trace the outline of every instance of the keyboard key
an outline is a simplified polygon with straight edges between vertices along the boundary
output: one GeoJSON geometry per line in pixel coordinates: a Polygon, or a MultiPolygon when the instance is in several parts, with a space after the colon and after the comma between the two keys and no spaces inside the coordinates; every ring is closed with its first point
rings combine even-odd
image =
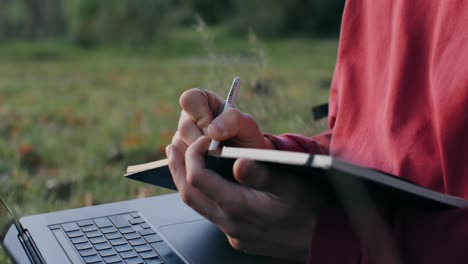
{"type": "Polygon", "coordinates": [[[139,231],[140,235],[146,236],[147,235],[155,234],[155,231],[151,229],[143,229],[139,231]]]}
{"type": "Polygon", "coordinates": [[[101,236],[97,237],[91,238],[89,240],[92,244],[96,244],[105,242],[108,240],[105,237],[101,236]]]}
{"type": "Polygon", "coordinates": [[[76,230],[74,231],[66,232],[67,236],[70,238],[79,237],[84,235],[82,231],[80,230],[76,230]]]}
{"type": "Polygon", "coordinates": [[[112,247],[107,241],[106,242],[100,243],[94,245],[95,249],[99,251],[100,250],[102,250],[107,249],[112,247]]]}
{"type": "Polygon", "coordinates": [[[97,252],[102,256],[100,257],[106,257],[114,255],[118,254],[117,253],[114,249],[110,248],[109,249],[101,250],[97,252]]]}
{"type": "Polygon", "coordinates": [[[119,255],[112,255],[114,256],[103,257],[103,259],[105,262],[106,263],[123,263],[122,260],[119,255]]]}
{"type": "Polygon", "coordinates": [[[134,225],[132,226],[135,232],[140,232],[138,231],[142,230],[141,226],[139,225],[134,225]]]}
{"type": "Polygon", "coordinates": [[[124,234],[124,237],[128,240],[139,238],[141,237],[138,233],[134,232],[132,233],[130,233],[124,234]]]}
{"type": "MultiPolygon", "coordinates": [[[[107,264],[124,264],[126,263],[122,260],[117,260],[119,261],[105,262],[107,264]]],[[[111,256],[107,258],[112,258],[116,256],[111,256]]],[[[118,258],[120,258],[119,256],[118,258]]]]}
{"type": "Polygon", "coordinates": [[[157,243],[152,243],[150,244],[156,251],[167,263],[176,264],[181,264],[183,263],[181,259],[173,252],[165,242],[155,242],[157,243]]]}
{"type": "Polygon", "coordinates": [[[111,226],[112,226],[112,224],[108,218],[106,217],[103,217],[99,218],[93,219],[94,223],[100,228],[111,226]]]}
{"type": "Polygon", "coordinates": [[[140,226],[144,229],[151,228],[148,223],[142,223],[140,226]]]}
{"type": "Polygon", "coordinates": [[[100,231],[99,230],[95,230],[97,231],[85,232],[86,237],[91,238],[102,236],[100,231]]]}
{"type": "Polygon", "coordinates": [[[94,248],[90,248],[90,249],[79,250],[79,254],[83,257],[95,255],[97,254],[96,250],[94,248]]]}
{"type": "Polygon", "coordinates": [[[146,244],[146,241],[145,240],[141,238],[137,238],[137,239],[128,240],[128,241],[132,246],[143,245],[141,244],[146,244]]]}
{"type": "Polygon", "coordinates": [[[154,234],[150,235],[144,236],[145,240],[149,243],[157,242],[162,241],[163,241],[162,238],[158,237],[160,236],[156,234],[154,234]]]}
{"type": "Polygon", "coordinates": [[[143,263],[143,260],[141,258],[137,257],[134,258],[126,259],[125,258],[125,263],[128,264],[139,264],[143,263]]]}
{"type": "Polygon", "coordinates": [[[89,240],[84,236],[80,236],[82,237],[77,237],[69,239],[71,240],[73,244],[77,244],[86,242],[89,240]]]}
{"type": "Polygon", "coordinates": [[[113,216],[109,216],[109,218],[114,225],[118,228],[129,226],[130,226],[129,222],[128,221],[128,216],[126,215],[115,215],[113,216]]]}
{"type": "Polygon", "coordinates": [[[93,225],[93,221],[91,220],[80,220],[82,221],[77,221],[77,223],[80,227],[84,226],[93,225]]]}
{"type": "Polygon", "coordinates": [[[123,238],[119,238],[115,239],[109,240],[110,244],[114,246],[125,244],[127,243],[125,239],[123,238]]]}
{"type": "Polygon", "coordinates": [[[140,217],[138,218],[130,219],[129,222],[130,223],[133,225],[135,225],[140,224],[145,222],[145,220],[144,220],[140,217]]]}
{"type": "Polygon", "coordinates": [[[134,219],[135,218],[141,217],[139,213],[137,212],[133,212],[135,213],[131,213],[131,215],[134,219]]]}
{"type": "Polygon", "coordinates": [[[101,259],[98,255],[95,255],[91,256],[83,257],[83,259],[85,262],[85,263],[89,264],[93,263],[97,263],[101,261],[101,259]]]}
{"type": "Polygon", "coordinates": [[[54,225],[50,225],[49,228],[52,230],[56,229],[60,229],[61,226],[58,224],[54,225]]]}
{"type": "Polygon", "coordinates": [[[145,259],[149,258],[153,258],[158,256],[158,255],[155,251],[151,250],[152,251],[148,251],[139,253],[141,258],[145,259]]]}
{"type": "Polygon", "coordinates": [[[135,251],[139,252],[137,253],[148,251],[153,249],[147,244],[142,244],[144,245],[139,245],[134,247],[135,251]]]}
{"type": "Polygon", "coordinates": [[[129,251],[121,252],[119,253],[122,258],[124,259],[136,257],[139,255],[133,250],[129,251]]]}
{"type": "Polygon", "coordinates": [[[145,259],[145,263],[148,264],[164,264],[164,260],[163,262],[162,258],[158,257],[154,257],[156,258],[145,259]]]}
{"type": "Polygon", "coordinates": [[[119,228],[120,233],[124,234],[128,233],[135,232],[133,228],[134,227],[129,226],[127,227],[119,228]]]}
{"type": "Polygon", "coordinates": [[[105,234],[105,237],[110,240],[111,239],[121,238],[122,236],[119,232],[115,232],[113,233],[109,233],[105,234]]]}
{"type": "Polygon", "coordinates": [[[76,244],[75,243],[75,248],[78,250],[82,250],[91,248],[93,247],[91,243],[87,242],[84,243],[76,244]]]}
{"type": "Polygon", "coordinates": [[[105,227],[100,229],[100,230],[103,234],[117,232],[118,230],[113,226],[108,226],[110,227],[105,227]]]}
{"type": "Polygon", "coordinates": [[[96,226],[93,223],[92,225],[82,226],[81,229],[83,232],[87,232],[94,231],[98,230],[96,226]]]}
{"type": "Polygon", "coordinates": [[[132,247],[128,244],[121,244],[123,245],[118,245],[113,248],[118,252],[122,252],[132,250],[132,247]]]}
{"type": "Polygon", "coordinates": [[[66,223],[61,225],[64,231],[68,232],[72,231],[79,230],[79,226],[74,222],[70,222],[72,223],[66,223]]]}

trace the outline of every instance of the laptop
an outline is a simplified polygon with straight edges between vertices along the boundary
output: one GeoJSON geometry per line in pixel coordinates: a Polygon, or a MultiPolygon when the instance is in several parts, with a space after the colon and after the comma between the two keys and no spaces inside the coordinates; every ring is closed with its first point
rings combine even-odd
{"type": "Polygon", "coordinates": [[[184,204],[178,193],[164,195],[93,206],[23,217],[17,221],[5,205],[5,210],[9,211],[13,223],[8,230],[3,241],[3,245],[11,259],[16,263],[127,263],[165,263],[169,264],[194,263],[279,263],[271,258],[250,255],[234,250],[229,244],[224,234],[213,224],[184,204]]]}

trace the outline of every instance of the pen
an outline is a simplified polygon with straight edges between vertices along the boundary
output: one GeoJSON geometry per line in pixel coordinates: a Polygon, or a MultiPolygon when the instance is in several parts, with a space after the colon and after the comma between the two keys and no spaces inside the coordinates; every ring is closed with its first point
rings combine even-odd
{"type": "MultiPolygon", "coordinates": [[[[240,87],[240,77],[235,77],[233,81],[228,95],[222,112],[226,111],[229,107],[234,107],[234,105],[238,96],[239,91],[240,87]]],[[[209,151],[212,151],[217,149],[219,145],[220,142],[216,141],[217,140],[212,140],[209,147],[209,151]]]]}

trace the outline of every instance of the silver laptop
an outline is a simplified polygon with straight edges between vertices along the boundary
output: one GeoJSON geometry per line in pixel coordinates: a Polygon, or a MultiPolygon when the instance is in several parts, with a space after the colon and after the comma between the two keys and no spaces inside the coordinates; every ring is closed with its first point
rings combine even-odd
{"type": "Polygon", "coordinates": [[[7,252],[14,262],[21,263],[175,263],[279,263],[271,258],[248,255],[232,249],[223,233],[215,226],[184,204],[177,193],[172,194],[68,210],[24,217],[17,221],[12,217],[13,222],[4,239],[3,244],[7,252]]]}

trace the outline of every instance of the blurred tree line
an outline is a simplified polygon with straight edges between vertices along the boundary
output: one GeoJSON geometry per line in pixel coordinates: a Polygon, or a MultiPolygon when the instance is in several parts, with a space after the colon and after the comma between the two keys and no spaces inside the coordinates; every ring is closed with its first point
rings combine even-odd
{"type": "Polygon", "coordinates": [[[89,0],[0,0],[0,38],[6,39],[17,38],[23,39],[68,37],[80,44],[95,44],[101,42],[130,41],[150,41],[162,35],[164,31],[177,26],[192,26],[195,22],[195,16],[199,16],[208,24],[222,24],[230,31],[238,33],[245,33],[250,28],[264,37],[271,37],[298,34],[320,36],[336,35],[339,29],[342,9],[346,0],[113,0],[109,1],[89,0]]]}

